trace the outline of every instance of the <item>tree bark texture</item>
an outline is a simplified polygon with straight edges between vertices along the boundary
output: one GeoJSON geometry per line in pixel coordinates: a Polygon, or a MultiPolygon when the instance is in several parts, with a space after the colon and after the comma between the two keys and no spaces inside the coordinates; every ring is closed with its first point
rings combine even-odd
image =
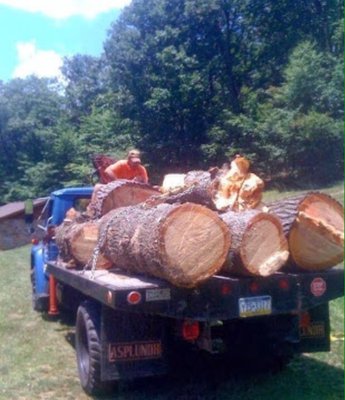
{"type": "MultiPolygon", "coordinates": [[[[64,221],[56,230],[55,239],[60,251],[59,254],[62,260],[67,263],[71,267],[83,267],[88,263],[91,267],[95,247],[98,243],[99,225],[98,221],[93,221],[79,222],[77,219],[72,221],[64,221]]],[[[109,260],[101,253],[97,258],[95,265],[96,269],[107,269],[112,266],[112,262],[109,260]]]]}
{"type": "Polygon", "coordinates": [[[121,207],[124,207],[138,204],[145,201],[150,197],[157,194],[158,190],[155,189],[150,185],[128,180],[117,180],[104,185],[100,185],[97,190],[95,198],[91,202],[89,206],[90,215],[94,218],[99,218],[101,217],[111,210],[121,207]]]}
{"type": "Polygon", "coordinates": [[[178,186],[169,190],[164,187],[164,193],[148,200],[148,204],[157,205],[162,203],[173,204],[180,203],[178,204],[191,203],[199,204],[216,211],[217,209],[215,202],[215,197],[217,182],[212,177],[210,173],[206,171],[191,171],[186,174],[183,174],[183,186],[178,186]]]}
{"type": "Polygon", "coordinates": [[[184,287],[194,287],[219,271],[225,261],[230,245],[230,233],[228,228],[216,213],[200,205],[186,203],[184,204],[161,204],[155,207],[147,208],[143,205],[134,206],[113,210],[100,220],[100,239],[103,244],[102,251],[108,259],[112,261],[115,266],[134,273],[142,273],[165,279],[177,286],[184,287]]]}
{"type": "Polygon", "coordinates": [[[278,218],[274,216],[258,210],[246,210],[248,211],[237,212],[229,211],[220,215],[221,219],[226,223],[230,230],[232,235],[231,246],[225,263],[221,272],[227,275],[268,276],[276,272],[281,269],[289,257],[288,244],[283,232],[281,224],[278,218]]]}
{"type": "Polygon", "coordinates": [[[290,197],[267,205],[269,212],[277,216],[280,220],[282,224],[284,232],[288,240],[291,257],[291,267],[296,266],[303,270],[315,271],[328,269],[343,261],[344,257],[344,209],[342,205],[329,195],[318,192],[311,192],[294,197],[290,197]]]}
{"type": "Polygon", "coordinates": [[[240,211],[258,208],[261,201],[264,183],[259,177],[252,173],[246,173],[242,175],[230,174],[231,170],[227,173],[223,170],[214,168],[209,171],[191,171],[186,174],[174,174],[166,175],[161,188],[163,194],[154,198],[149,200],[153,204],[157,204],[165,202],[169,204],[191,202],[203,205],[215,211],[226,211],[231,210],[240,211]],[[174,183],[177,185],[175,188],[174,183]]]}

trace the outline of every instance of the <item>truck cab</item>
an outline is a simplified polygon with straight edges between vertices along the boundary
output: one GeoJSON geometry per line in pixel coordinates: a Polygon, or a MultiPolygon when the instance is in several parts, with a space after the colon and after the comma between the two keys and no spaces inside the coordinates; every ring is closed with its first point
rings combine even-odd
{"type": "Polygon", "coordinates": [[[73,207],[76,211],[84,212],[91,199],[93,187],[76,187],[74,188],[66,188],[52,192],[47,201],[37,222],[37,231],[32,241],[31,256],[31,280],[33,292],[33,308],[38,311],[47,311],[48,307],[49,289],[49,277],[46,271],[46,265],[48,261],[56,260],[58,253],[58,249],[54,241],[55,227],[63,222],[67,211],[73,207]]]}

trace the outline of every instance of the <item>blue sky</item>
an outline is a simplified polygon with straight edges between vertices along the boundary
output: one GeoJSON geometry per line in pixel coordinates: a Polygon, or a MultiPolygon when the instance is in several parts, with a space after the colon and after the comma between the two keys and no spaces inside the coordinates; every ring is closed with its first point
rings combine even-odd
{"type": "Polygon", "coordinates": [[[102,47],[111,23],[115,20],[124,6],[129,4],[130,0],[0,0],[0,80],[5,81],[16,77],[23,78],[31,74],[35,74],[40,77],[49,76],[58,76],[63,57],[70,56],[78,53],[98,56],[102,51],[102,47]]]}

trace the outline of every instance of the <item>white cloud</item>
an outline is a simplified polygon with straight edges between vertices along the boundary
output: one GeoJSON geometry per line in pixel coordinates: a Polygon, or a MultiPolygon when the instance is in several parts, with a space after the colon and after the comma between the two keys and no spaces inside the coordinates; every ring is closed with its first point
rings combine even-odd
{"type": "Polygon", "coordinates": [[[41,78],[46,77],[57,77],[58,79],[62,79],[62,75],[60,69],[63,63],[62,57],[54,51],[50,50],[41,50],[37,48],[35,42],[18,42],[16,45],[19,62],[12,75],[13,78],[24,78],[30,75],[35,75],[41,78]]]}
{"type": "Polygon", "coordinates": [[[25,11],[35,13],[41,13],[53,19],[65,19],[74,16],[82,16],[86,18],[91,19],[102,13],[115,9],[119,9],[131,3],[131,0],[62,0],[56,1],[52,0],[0,0],[0,5],[4,5],[25,11]]]}

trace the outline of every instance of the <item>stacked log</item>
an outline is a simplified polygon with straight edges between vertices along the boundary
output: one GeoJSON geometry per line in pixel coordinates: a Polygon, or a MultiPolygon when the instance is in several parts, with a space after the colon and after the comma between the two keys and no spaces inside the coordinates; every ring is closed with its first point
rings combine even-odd
{"type": "Polygon", "coordinates": [[[117,180],[104,185],[99,185],[92,201],[89,206],[89,212],[91,217],[96,218],[100,218],[111,210],[122,207],[139,204],[143,202],[152,196],[158,194],[158,190],[154,189],[151,185],[129,180],[117,180]]]}
{"type": "MultiPolygon", "coordinates": [[[[98,242],[99,230],[99,225],[97,221],[89,221],[81,222],[75,218],[73,221],[67,220],[62,223],[56,230],[55,240],[60,250],[59,254],[62,260],[70,267],[83,267],[88,264],[91,264],[94,252],[98,242]]],[[[96,269],[108,269],[112,266],[112,262],[109,260],[101,253],[97,257],[95,265],[96,269]]]]}
{"type": "Polygon", "coordinates": [[[230,247],[230,233],[225,223],[214,212],[200,205],[189,203],[183,204],[161,204],[156,207],[146,208],[140,205],[112,210],[107,216],[100,220],[100,237],[103,244],[102,250],[108,259],[112,261],[114,265],[129,272],[142,273],[165,279],[177,286],[184,287],[193,287],[210,277],[219,271],[224,263],[230,247]]]}
{"type": "Polygon", "coordinates": [[[178,178],[174,177],[175,182],[178,182],[178,186],[172,187],[168,190],[169,185],[166,183],[164,189],[163,188],[164,194],[153,196],[146,203],[151,206],[165,203],[170,204],[181,203],[179,204],[188,203],[193,203],[205,206],[212,210],[217,211],[216,202],[216,188],[218,183],[208,171],[191,171],[186,174],[181,174],[178,178]],[[181,186],[182,179],[184,184],[181,186]]]}
{"type": "Polygon", "coordinates": [[[77,221],[65,222],[57,229],[56,241],[60,249],[61,257],[66,261],[73,260],[78,264],[92,264],[95,249],[99,245],[100,255],[97,260],[96,268],[108,268],[112,266],[120,268],[130,273],[134,272],[153,276],[165,279],[177,286],[186,287],[192,287],[218,272],[224,263],[230,247],[230,233],[225,223],[219,218],[217,214],[202,206],[195,204],[186,203],[173,205],[163,204],[149,209],[143,205],[123,207],[110,211],[100,219],[81,223],[77,221]]]}
{"type": "Polygon", "coordinates": [[[231,245],[226,262],[222,269],[222,273],[229,275],[268,276],[280,270],[287,260],[289,255],[287,242],[280,222],[277,217],[258,210],[249,210],[238,213],[230,211],[221,215],[222,220],[227,224],[232,233],[232,238],[231,245]]]}
{"type": "Polygon", "coordinates": [[[185,186],[184,181],[186,174],[180,173],[172,173],[164,176],[162,184],[159,189],[161,193],[166,194],[166,193],[170,193],[174,191],[179,190],[185,186]]]}
{"type": "MultiPolygon", "coordinates": [[[[222,212],[230,210],[239,211],[258,208],[262,198],[262,192],[264,185],[263,181],[259,177],[252,173],[238,170],[234,161],[235,168],[230,169],[227,173],[223,170],[213,168],[208,171],[196,170],[198,171],[191,171],[186,174],[169,174],[165,176],[161,190],[164,195],[154,197],[154,199],[150,199],[151,203],[158,204],[163,202],[172,204],[178,202],[182,203],[189,202],[204,205],[213,210],[222,212]]],[[[241,157],[235,160],[246,160],[241,157]]]]}
{"type": "Polygon", "coordinates": [[[330,268],[343,261],[344,257],[344,207],[334,199],[326,194],[318,192],[310,192],[295,197],[291,197],[267,205],[269,212],[277,216],[282,224],[284,232],[288,240],[292,264],[303,270],[312,271],[324,270],[330,268]]]}
{"type": "Polygon", "coordinates": [[[88,265],[97,268],[117,267],[131,273],[139,273],[165,279],[176,286],[193,288],[215,274],[266,277],[282,269],[290,255],[293,265],[308,271],[322,270],[332,267],[343,260],[344,227],[343,208],[336,200],[322,193],[308,193],[269,204],[268,213],[260,210],[232,211],[220,213],[215,204],[217,179],[210,172],[193,171],[183,176],[184,187],[157,196],[157,191],[148,185],[131,181],[119,180],[100,187],[91,205],[92,217],[86,220],[78,218],[67,220],[57,229],[56,240],[63,260],[77,266],[88,265]]]}

